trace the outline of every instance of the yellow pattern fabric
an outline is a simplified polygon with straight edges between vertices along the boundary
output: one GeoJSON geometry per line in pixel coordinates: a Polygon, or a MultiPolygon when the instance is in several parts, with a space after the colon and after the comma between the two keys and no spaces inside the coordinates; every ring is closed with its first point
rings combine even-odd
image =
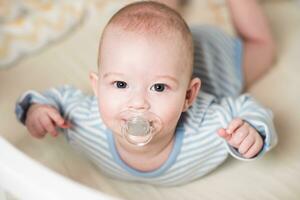
{"type": "Polygon", "coordinates": [[[51,42],[57,40],[63,36],[73,28],[80,23],[84,16],[86,10],[83,1],[79,0],[73,1],[60,0],[62,1],[48,0],[43,1],[39,0],[25,0],[21,1],[15,0],[0,0],[0,68],[8,67],[25,55],[32,53],[42,48],[51,42]]]}

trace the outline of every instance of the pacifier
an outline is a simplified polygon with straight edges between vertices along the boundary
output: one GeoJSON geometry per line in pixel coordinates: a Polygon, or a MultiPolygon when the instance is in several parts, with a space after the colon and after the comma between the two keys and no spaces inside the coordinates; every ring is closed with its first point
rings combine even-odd
{"type": "Polygon", "coordinates": [[[132,144],[139,146],[143,146],[149,143],[155,134],[159,132],[160,131],[162,127],[162,123],[159,117],[153,113],[149,112],[143,112],[143,113],[135,111],[128,110],[123,112],[120,115],[122,120],[121,127],[121,131],[123,136],[126,141],[132,144]]]}

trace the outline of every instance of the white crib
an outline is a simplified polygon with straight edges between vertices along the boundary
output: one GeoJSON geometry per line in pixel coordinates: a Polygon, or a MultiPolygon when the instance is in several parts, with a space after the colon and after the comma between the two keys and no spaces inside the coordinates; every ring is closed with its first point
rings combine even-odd
{"type": "Polygon", "coordinates": [[[18,199],[31,200],[52,200],[81,199],[96,200],[111,200],[116,199],[100,192],[79,184],[52,171],[30,158],[20,151],[0,136],[0,200],[6,200],[6,192],[10,193],[18,199]]]}

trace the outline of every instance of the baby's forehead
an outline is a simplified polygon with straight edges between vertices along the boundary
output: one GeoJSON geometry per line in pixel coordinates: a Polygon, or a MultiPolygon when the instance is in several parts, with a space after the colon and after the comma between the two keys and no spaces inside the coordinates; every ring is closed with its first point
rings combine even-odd
{"type": "MultiPolygon", "coordinates": [[[[109,21],[104,30],[100,41],[99,50],[99,60],[101,60],[101,55],[111,48],[108,44],[113,45],[114,43],[126,41],[129,37],[133,43],[138,39],[146,40],[151,45],[152,40],[154,46],[158,40],[161,44],[165,44],[166,49],[170,49],[171,46],[173,52],[176,51],[181,53],[181,55],[176,56],[176,60],[186,60],[186,65],[191,66],[193,61],[193,43],[190,31],[187,25],[178,13],[164,5],[153,2],[138,2],[126,6],[117,12],[109,21]]],[[[123,44],[130,45],[127,42],[123,44]]]]}
{"type": "Polygon", "coordinates": [[[113,27],[108,29],[102,39],[102,43],[100,52],[107,54],[107,51],[113,52],[121,49],[125,50],[122,52],[126,53],[126,47],[128,51],[132,50],[134,47],[143,51],[147,53],[149,49],[153,50],[154,48],[156,51],[156,56],[162,56],[166,55],[177,56],[173,59],[185,58],[184,54],[189,54],[185,43],[179,34],[176,33],[164,34],[165,33],[155,34],[147,32],[130,31],[124,30],[118,27],[113,27]]]}
{"type": "Polygon", "coordinates": [[[180,35],[176,33],[170,34],[167,35],[163,33],[157,34],[148,33],[144,32],[126,31],[118,27],[110,27],[104,35],[100,51],[99,60],[99,66],[108,66],[107,62],[108,63],[116,62],[115,59],[124,60],[120,58],[135,55],[132,57],[137,56],[133,59],[145,58],[145,62],[149,63],[149,66],[157,64],[162,67],[166,67],[173,66],[172,71],[178,71],[181,73],[187,73],[184,71],[190,71],[190,59],[191,61],[190,53],[180,35]],[[141,51],[132,51],[133,47],[141,51]],[[143,55],[139,54],[143,51],[143,55]],[[120,55],[120,52],[125,53],[120,55]]]}

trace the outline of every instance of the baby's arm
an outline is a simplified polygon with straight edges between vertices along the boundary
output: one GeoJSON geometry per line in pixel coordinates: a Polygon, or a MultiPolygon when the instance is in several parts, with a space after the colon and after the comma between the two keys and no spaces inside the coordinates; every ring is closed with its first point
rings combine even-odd
{"type": "Polygon", "coordinates": [[[233,141],[230,137],[226,137],[224,132],[222,133],[219,132],[223,138],[225,137],[226,142],[228,145],[229,152],[235,157],[241,159],[248,159],[253,157],[259,152],[258,156],[262,155],[267,151],[274,147],[277,143],[277,135],[274,127],[273,120],[273,116],[272,112],[261,105],[252,97],[246,94],[235,99],[230,97],[221,99],[220,104],[214,106],[217,114],[220,120],[223,129],[231,133],[237,137],[233,141]],[[249,152],[246,150],[250,150],[251,144],[256,146],[249,152]],[[241,139],[238,137],[244,137],[249,135],[250,136],[247,140],[246,138],[241,139]],[[262,146],[260,143],[262,138],[262,146]],[[245,144],[241,145],[245,140],[245,144]],[[242,134],[237,132],[242,131],[242,134]],[[236,119],[242,119],[239,121],[236,119]]]}
{"type": "Polygon", "coordinates": [[[35,104],[37,103],[30,105],[26,115],[25,125],[32,136],[38,138],[42,138],[47,134],[45,133],[50,133],[55,138],[58,134],[56,127],[65,128],[70,128],[70,123],[66,122],[57,109],[51,106],[42,104],[35,104]]]}
{"type": "Polygon", "coordinates": [[[258,4],[257,0],[227,0],[231,13],[233,23],[237,32],[243,41],[244,49],[244,54],[243,67],[245,75],[246,87],[249,86],[269,69],[275,58],[276,51],[275,47],[275,43],[272,36],[271,31],[266,18],[263,13],[261,8],[258,4]]]}
{"type": "Polygon", "coordinates": [[[69,109],[68,108],[74,105],[74,100],[82,95],[81,91],[76,89],[69,86],[62,86],[64,87],[50,89],[42,93],[39,93],[35,91],[29,91],[23,94],[17,102],[16,107],[16,113],[17,117],[27,128],[32,136],[39,138],[42,138],[48,131],[53,137],[57,135],[56,127],[65,128],[70,128],[70,124],[64,119],[66,116],[69,109]]]}

